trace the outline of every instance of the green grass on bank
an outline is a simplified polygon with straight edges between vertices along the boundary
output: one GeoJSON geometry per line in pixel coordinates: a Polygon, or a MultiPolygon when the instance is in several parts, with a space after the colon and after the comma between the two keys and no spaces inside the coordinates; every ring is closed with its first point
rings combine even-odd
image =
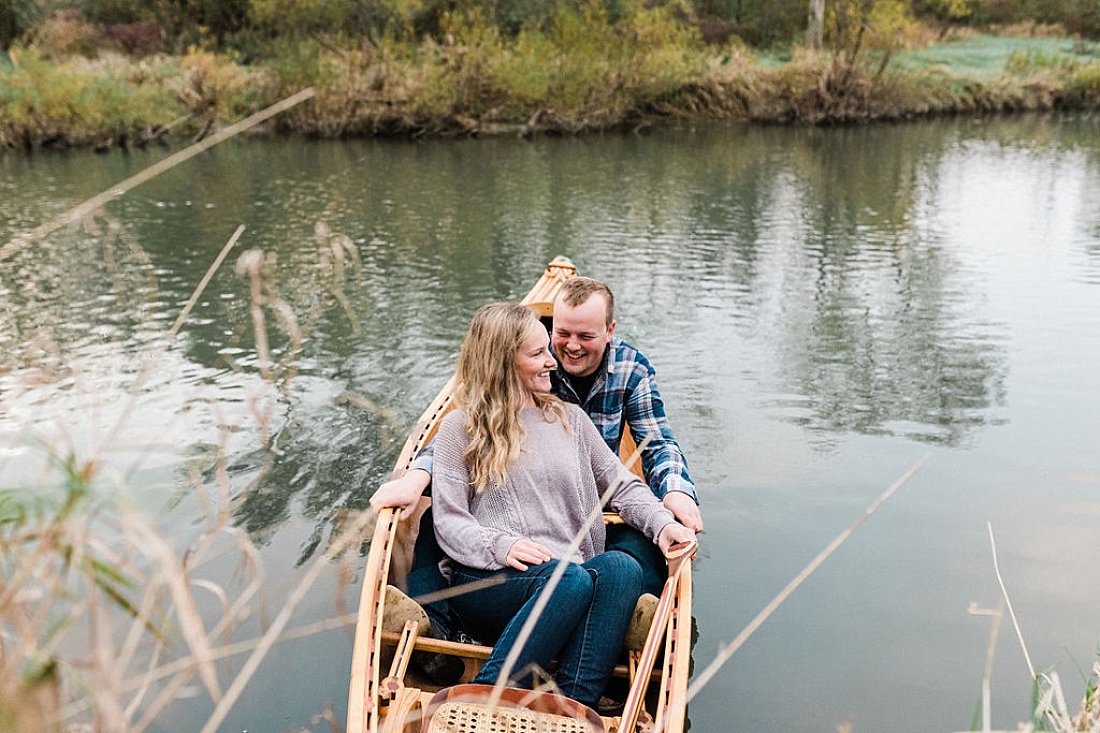
{"type": "Polygon", "coordinates": [[[925,49],[903,52],[895,55],[890,62],[893,68],[903,71],[917,72],[939,67],[958,77],[970,79],[989,80],[1003,73],[1016,71],[1026,67],[1082,66],[1100,61],[1100,43],[1080,41],[1068,38],[1036,38],[975,35],[961,40],[939,43],[925,49]]]}

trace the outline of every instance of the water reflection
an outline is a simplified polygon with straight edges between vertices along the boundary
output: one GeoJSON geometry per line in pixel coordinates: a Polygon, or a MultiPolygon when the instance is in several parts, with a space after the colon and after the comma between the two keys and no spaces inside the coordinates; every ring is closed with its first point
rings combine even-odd
{"type": "Polygon", "coordinates": [[[1003,404],[1006,361],[1001,344],[1005,327],[973,317],[974,274],[965,272],[946,245],[931,207],[937,197],[937,160],[948,148],[943,141],[921,140],[906,146],[873,145],[869,129],[850,130],[821,151],[807,147],[791,154],[800,175],[792,183],[781,205],[802,213],[789,235],[801,246],[791,246],[779,269],[781,307],[768,322],[779,349],[780,391],[787,396],[772,401],[787,418],[810,428],[825,442],[843,431],[904,436],[931,443],[955,445],[974,428],[998,420],[989,409],[1003,404]]]}
{"type": "Polygon", "coordinates": [[[801,320],[776,322],[784,387],[795,397],[774,401],[792,420],[827,436],[850,429],[861,433],[902,435],[931,443],[956,444],[974,428],[990,422],[988,409],[1003,403],[1005,361],[994,335],[976,330],[952,308],[952,300],[959,296],[944,285],[944,264],[933,250],[897,261],[894,282],[880,282],[878,288],[834,274],[849,263],[846,256],[826,246],[807,252],[807,279],[813,278],[814,294],[802,298],[791,292],[785,314],[803,307],[809,316],[801,320]]]}
{"type": "MultiPolygon", "coordinates": [[[[562,251],[618,287],[623,302],[636,305],[626,319],[661,364],[697,381],[687,363],[703,356],[694,346],[684,356],[649,335],[674,328],[703,342],[708,329],[729,327],[754,353],[748,372],[769,415],[804,427],[824,447],[851,431],[956,446],[981,426],[997,423],[1005,397],[1004,327],[978,314],[973,295],[980,283],[947,244],[935,208],[944,161],[962,146],[1000,134],[995,128],[942,124],[907,129],[902,138],[886,129],[809,130],[717,129],[692,134],[518,143],[502,140],[412,145],[249,143],[217,149],[188,172],[173,171],[113,207],[125,228],[78,234],[19,258],[0,278],[11,297],[1,335],[8,363],[31,342],[27,334],[46,333],[64,362],[104,340],[134,352],[159,336],[237,221],[249,225],[242,247],[259,247],[269,254],[264,283],[273,359],[293,357],[294,343],[274,304],[282,303],[304,335],[293,378],[281,393],[265,393],[257,362],[248,283],[223,266],[182,333],[182,356],[200,368],[185,406],[210,399],[209,389],[244,379],[252,384],[241,397],[225,391],[217,399],[249,403],[230,428],[252,435],[255,447],[231,457],[242,495],[240,522],[257,534],[300,514],[316,525],[303,547],[303,559],[327,535],[334,509],[363,507],[372,486],[386,475],[401,433],[449,372],[465,321],[480,302],[522,294],[549,258],[562,251]],[[359,259],[335,280],[315,228],[319,220],[349,238],[359,259]],[[374,414],[338,397],[356,394],[377,407],[374,414]]],[[[1039,120],[1031,134],[1056,136],[1058,127],[1039,120]]]]}
{"type": "MultiPolygon", "coordinates": [[[[848,464],[836,457],[854,443],[869,452],[909,452],[912,441],[965,449],[1007,434],[1004,454],[1035,453],[1077,467],[1083,420],[1066,416],[1097,392],[1087,381],[1098,347],[1094,287],[1100,280],[1100,161],[1095,120],[1028,117],[991,123],[962,120],[906,126],[832,130],[725,127],[579,139],[444,141],[418,143],[242,141],[219,147],[112,203],[90,229],[62,232],[0,265],[1,484],[34,477],[19,441],[28,430],[88,454],[125,414],[128,427],[101,460],[147,488],[151,505],[185,496],[193,467],[211,475],[222,451],[239,504],[236,519],[273,553],[281,543],[299,564],[327,542],[340,511],[364,507],[375,486],[388,475],[406,430],[452,371],[460,337],[473,310],[488,300],[522,295],[553,256],[566,253],[585,272],[610,281],[618,294],[620,329],[657,364],[677,432],[707,493],[716,541],[737,542],[719,533],[753,510],[785,526],[807,499],[791,487],[839,493],[864,469],[864,453],[848,464]],[[233,261],[250,247],[265,252],[261,305],[274,366],[265,378],[256,350],[253,281],[234,272],[233,261]],[[240,246],[215,276],[176,340],[166,331],[230,234],[242,222],[248,227],[240,246]],[[319,221],[354,247],[338,274],[331,240],[317,235],[319,221]],[[755,490],[784,510],[730,508],[755,490]],[[151,359],[150,376],[135,395],[136,374],[151,359]],[[825,464],[833,484],[805,478],[825,464]],[[1075,358],[1052,358],[1072,342],[1075,358]]],[[[107,187],[151,162],[149,154],[97,157],[74,154],[1,159],[0,240],[107,187]]],[[[798,566],[772,536],[768,581],[798,566]]],[[[966,491],[982,497],[991,466],[975,457],[966,491]]],[[[834,534],[813,508],[802,534],[834,534]]],[[[700,567],[712,589],[732,582],[722,571],[700,567]]],[[[922,531],[911,556],[933,557],[922,531]]],[[[725,597],[708,611],[713,618],[731,610],[725,597]]],[[[930,559],[924,579],[943,573],[930,559]]],[[[692,716],[718,719],[702,705],[692,716]]]]}
{"type": "Polygon", "coordinates": [[[674,312],[688,331],[713,321],[709,307],[732,313],[742,331],[774,350],[775,374],[756,374],[776,416],[810,428],[824,445],[848,431],[905,435],[933,443],[956,444],[975,427],[998,420],[987,409],[1004,403],[1003,327],[970,316],[973,279],[945,247],[932,210],[941,158],[949,154],[957,129],[941,127],[907,132],[905,145],[896,145],[871,129],[782,131],[784,145],[776,145],[775,130],[752,130],[705,138],[691,159],[678,158],[645,176],[644,194],[629,190],[626,197],[651,201],[667,223],[643,229],[625,225],[629,238],[650,241],[641,265],[627,278],[674,312]],[[662,287],[663,272],[638,272],[654,261],[674,261],[691,280],[689,290],[674,278],[662,287]]]}
{"type": "Polygon", "coordinates": [[[1096,150],[1089,157],[1082,189],[1081,219],[1078,225],[1077,236],[1087,259],[1085,278],[1091,284],[1100,284],[1100,151],[1096,150]]]}
{"type": "Polygon", "coordinates": [[[156,276],[147,254],[119,222],[109,219],[99,218],[86,223],[80,236],[66,242],[62,249],[46,248],[31,262],[24,259],[5,268],[0,280],[5,306],[0,326],[0,363],[6,370],[16,367],[21,359],[21,348],[31,343],[46,344],[42,347],[54,350],[59,361],[66,362],[95,343],[108,342],[128,344],[130,348],[150,338],[159,314],[159,290],[156,276]]]}

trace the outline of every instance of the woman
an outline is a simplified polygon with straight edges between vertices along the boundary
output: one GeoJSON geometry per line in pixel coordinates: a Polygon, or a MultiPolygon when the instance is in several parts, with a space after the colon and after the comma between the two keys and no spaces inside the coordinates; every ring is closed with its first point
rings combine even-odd
{"type": "Polygon", "coordinates": [[[550,374],[557,365],[549,350],[549,336],[532,311],[516,303],[497,303],[480,308],[471,323],[459,356],[457,406],[441,423],[434,449],[433,510],[436,535],[448,558],[444,568],[454,586],[501,574],[504,583],[456,597],[451,603],[473,635],[499,639],[475,682],[494,683],[517,635],[558,562],[569,565],[514,668],[524,674],[532,663],[546,670],[552,658],[559,661],[556,681],[562,693],[594,708],[614,666],[629,620],[640,592],[641,569],[636,560],[619,551],[604,552],[604,525],[596,520],[572,556],[562,556],[607,487],[622,479],[609,504],[627,522],[664,548],[694,539],[694,533],[676,522],[644,483],[628,473],[581,410],[550,395],[550,374]]]}

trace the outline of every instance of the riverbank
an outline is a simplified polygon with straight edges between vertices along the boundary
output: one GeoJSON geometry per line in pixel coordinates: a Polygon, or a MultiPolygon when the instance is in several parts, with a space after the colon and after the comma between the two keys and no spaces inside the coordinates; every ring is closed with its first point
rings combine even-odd
{"type": "Polygon", "coordinates": [[[590,131],[639,128],[668,120],[700,118],[782,124],[838,124],[911,119],[933,115],[1053,110],[1093,110],[1100,107],[1100,46],[1066,38],[1001,38],[979,34],[906,53],[816,53],[800,50],[784,57],[767,56],[736,44],[718,47],[701,44],[687,31],[665,27],[657,16],[636,21],[629,31],[589,18],[547,34],[522,34],[512,39],[471,27],[441,43],[363,42],[351,49],[312,40],[288,42],[264,62],[243,65],[231,55],[195,50],[181,56],[159,55],[136,58],[108,52],[91,59],[76,55],[59,58],[32,47],[14,47],[0,67],[0,146],[11,148],[130,146],[161,140],[195,138],[310,85],[318,90],[316,99],[276,119],[271,131],[317,137],[575,134],[590,131]]]}

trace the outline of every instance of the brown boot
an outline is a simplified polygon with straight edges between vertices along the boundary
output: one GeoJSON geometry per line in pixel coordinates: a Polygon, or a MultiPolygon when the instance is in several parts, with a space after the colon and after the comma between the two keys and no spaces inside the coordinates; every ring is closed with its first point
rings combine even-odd
{"type": "Polygon", "coordinates": [[[429,619],[422,607],[397,588],[391,585],[387,585],[385,595],[385,611],[382,626],[384,631],[401,634],[406,621],[412,620],[417,622],[418,635],[425,636],[429,635],[430,623],[429,619]]]}
{"type": "Polygon", "coordinates": [[[624,646],[631,651],[641,651],[645,645],[659,601],[657,597],[646,592],[638,599],[629,624],[624,641],[624,646]]]}
{"type": "MultiPolygon", "coordinates": [[[[429,618],[423,608],[404,593],[392,585],[388,585],[386,589],[383,631],[401,633],[406,621],[413,620],[417,622],[419,637],[445,638],[442,634],[433,633],[429,618]]],[[[412,663],[434,683],[441,686],[449,686],[459,681],[465,669],[463,661],[457,657],[441,653],[414,651],[411,658],[412,663]]]]}

